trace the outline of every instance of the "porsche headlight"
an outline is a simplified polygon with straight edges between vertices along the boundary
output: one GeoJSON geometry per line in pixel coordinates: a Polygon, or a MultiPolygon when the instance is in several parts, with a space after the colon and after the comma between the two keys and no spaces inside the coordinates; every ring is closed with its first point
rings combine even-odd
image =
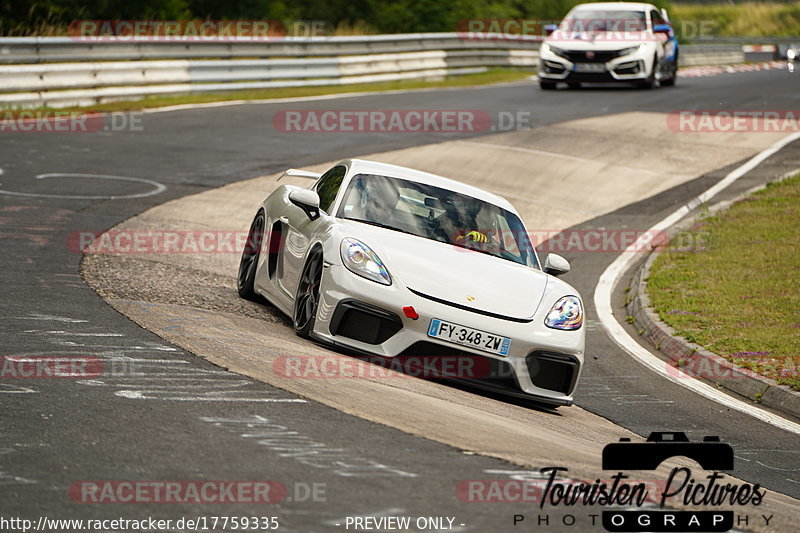
{"type": "Polygon", "coordinates": [[[544,322],[546,326],[554,329],[567,330],[575,330],[581,328],[583,321],[583,315],[581,302],[577,296],[566,296],[561,298],[556,302],[547,315],[544,322]]]}
{"type": "Polygon", "coordinates": [[[340,248],[341,257],[344,265],[347,269],[356,274],[375,282],[385,285],[391,285],[391,277],[386,268],[378,256],[365,244],[355,239],[349,238],[345,238],[342,242],[340,248]]]}
{"type": "Polygon", "coordinates": [[[618,52],[619,57],[620,56],[624,56],[628,55],[633,54],[639,51],[643,46],[642,44],[639,45],[623,49],[618,52]]]}

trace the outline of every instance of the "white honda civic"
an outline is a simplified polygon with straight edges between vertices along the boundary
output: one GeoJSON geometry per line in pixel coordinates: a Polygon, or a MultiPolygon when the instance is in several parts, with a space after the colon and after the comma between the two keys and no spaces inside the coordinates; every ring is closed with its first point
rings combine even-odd
{"type": "Polygon", "coordinates": [[[238,273],[238,293],[245,298],[263,297],[292,318],[296,334],[372,356],[420,361],[428,367],[457,369],[440,375],[553,405],[570,405],[583,363],[585,331],[583,303],[575,288],[555,277],[569,271],[569,262],[552,253],[541,264],[518,213],[505,199],[477,188],[439,176],[392,165],[353,159],[342,161],[321,175],[290,169],[284,175],[317,178],[310,188],[282,184],[262,202],[252,223],[238,273]],[[456,365],[439,364],[449,358],[460,362],[456,365]]]}
{"type": "Polygon", "coordinates": [[[601,2],[576,5],[558,26],[545,26],[548,34],[540,48],[539,82],[541,89],[555,89],[558,82],[564,82],[571,87],[579,87],[583,82],[596,83],[631,83],[644,88],[652,88],[657,81],[662,86],[671,86],[675,84],[678,67],[678,42],[665,10],[658,10],[653,4],[626,2],[601,2]]]}

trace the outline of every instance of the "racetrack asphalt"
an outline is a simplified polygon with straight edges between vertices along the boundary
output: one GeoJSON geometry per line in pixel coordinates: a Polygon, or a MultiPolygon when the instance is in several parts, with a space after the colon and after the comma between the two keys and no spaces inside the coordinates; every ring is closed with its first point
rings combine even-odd
{"type": "MultiPolygon", "coordinates": [[[[2,190],[57,195],[116,195],[147,190],[147,185],[69,177],[32,180],[42,173],[86,173],[145,178],[168,186],[162,194],[136,199],[89,199],[4,196],[0,201],[6,252],[3,256],[3,356],[86,355],[108,358],[179,385],[155,400],[116,393],[133,390],[125,376],[108,380],[3,379],[4,407],[0,462],[5,515],[90,517],[162,515],[169,516],[219,513],[207,505],[163,506],[144,504],[103,506],[71,503],[66,488],[78,480],[275,479],[286,484],[327,483],[327,500],[263,508],[241,503],[225,512],[283,516],[284,531],[330,530],[343,515],[383,514],[448,515],[463,517],[464,531],[509,526],[514,510],[492,507],[503,504],[463,504],[453,496],[459,480],[506,476],[520,468],[498,459],[462,453],[456,449],[333,410],[314,402],[273,402],[301,397],[224,371],[175,348],[112,310],[77,276],[81,255],[68,250],[66,237],[76,230],[102,230],[163,202],[239,180],[351,156],[419,146],[479,134],[275,134],[271,120],[276,109],[481,109],[490,112],[531,110],[535,126],[633,111],[667,112],[679,109],[789,109],[796,104],[796,79],[778,71],[691,79],[673,89],[655,91],[603,90],[540,92],[531,84],[339,99],[318,103],[249,105],[146,114],[142,132],[56,133],[3,133],[0,161],[2,190]],[[248,426],[265,424],[264,417],[331,449],[343,450],[333,463],[353,464],[354,476],[292,460],[246,436],[248,426]]],[[[650,376],[590,327],[588,364],[576,402],[589,411],[642,435],[655,428],[687,431],[692,438],[715,432],[733,444],[740,459],[735,474],[797,498],[796,437],[733,413],[650,376]]],[[[722,169],[583,223],[578,227],[644,227],[724,175],[722,169]]],[[[593,283],[614,254],[566,254],[574,269],[566,278],[590,301],[593,283]]],[[[752,184],[800,166],[794,146],[752,174],[752,184]]]]}

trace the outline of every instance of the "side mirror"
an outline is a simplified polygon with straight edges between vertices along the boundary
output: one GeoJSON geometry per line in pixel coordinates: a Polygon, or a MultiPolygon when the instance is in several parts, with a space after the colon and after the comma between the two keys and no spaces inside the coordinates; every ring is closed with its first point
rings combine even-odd
{"type": "Polygon", "coordinates": [[[672,27],[668,24],[657,24],[653,26],[653,33],[662,33],[667,35],[670,36],[672,35],[672,27]]]}
{"type": "Polygon", "coordinates": [[[548,24],[544,26],[544,31],[546,36],[548,36],[555,32],[558,28],[558,25],[554,24],[548,24]]]}
{"type": "Polygon", "coordinates": [[[571,267],[568,261],[560,255],[551,253],[547,255],[544,265],[544,272],[554,276],[558,276],[569,272],[571,267]]]}
{"type": "Polygon", "coordinates": [[[319,206],[320,200],[318,195],[315,191],[308,189],[295,189],[290,192],[288,196],[291,203],[301,208],[312,221],[320,217],[319,206]]]}

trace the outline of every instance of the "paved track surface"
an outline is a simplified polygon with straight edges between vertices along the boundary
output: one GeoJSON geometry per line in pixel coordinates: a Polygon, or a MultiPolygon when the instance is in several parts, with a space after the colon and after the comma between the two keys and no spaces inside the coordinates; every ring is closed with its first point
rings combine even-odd
{"type": "MultiPolygon", "coordinates": [[[[790,109],[797,105],[797,80],[782,72],[760,72],[690,80],[673,90],[650,91],[606,90],[539,92],[530,84],[479,89],[376,96],[318,102],[232,107],[147,114],[143,132],[79,134],[3,134],[0,162],[2,190],[64,196],[121,195],[151,190],[148,184],[69,177],[34,180],[42,173],[86,173],[145,178],[167,185],[165,193],[136,199],[47,198],[7,196],[0,198],[6,253],[3,257],[3,355],[94,355],[129,370],[97,380],[46,379],[1,381],[4,403],[0,461],[4,514],[59,517],[164,516],[224,514],[206,505],[97,505],[72,503],[66,489],[77,480],[125,480],[272,479],[283,482],[292,491],[304,483],[326,483],[326,501],[285,503],[280,506],[226,505],[225,514],[281,515],[285,531],[331,530],[348,514],[451,515],[464,530],[509,529],[515,506],[533,514],[534,507],[460,503],[454,491],[460,479],[505,478],[521,468],[496,458],[461,453],[458,449],[352,416],[294,394],[217,368],[146,332],[108,307],[78,276],[79,255],[68,250],[66,240],[71,231],[105,229],[156,204],[238,180],[353,155],[375,153],[473,136],[430,134],[277,134],[270,125],[275,109],[484,109],[490,112],[531,110],[538,125],[633,111],[667,112],[676,109],[746,108],[790,109]],[[295,451],[330,449],[319,462],[300,460],[269,444],[259,444],[250,432],[269,423],[269,431],[296,431],[295,451]]],[[[739,455],[736,474],[797,498],[796,437],[758,424],[742,414],[718,411],[714,405],[658,380],[623,357],[590,325],[591,353],[579,405],[641,435],[655,428],[685,430],[693,437],[716,432],[733,443],[739,455]]],[[[718,173],[678,185],[642,202],[581,223],[586,227],[644,227],[724,174],[718,173]]],[[[590,302],[591,286],[613,254],[570,255],[575,271],[569,278],[590,302]]],[[[574,431],[548,413],[551,438],[574,431]]],[[[799,166],[796,152],[786,151],[773,170],[799,166]]],[[[478,403],[515,404],[472,393],[478,403]]],[[[626,433],[621,427],[617,435],[602,436],[598,446],[626,433]]],[[[753,174],[753,181],[769,177],[767,168],[753,174]]],[[[286,330],[285,324],[273,319],[267,327],[286,330]]]]}

